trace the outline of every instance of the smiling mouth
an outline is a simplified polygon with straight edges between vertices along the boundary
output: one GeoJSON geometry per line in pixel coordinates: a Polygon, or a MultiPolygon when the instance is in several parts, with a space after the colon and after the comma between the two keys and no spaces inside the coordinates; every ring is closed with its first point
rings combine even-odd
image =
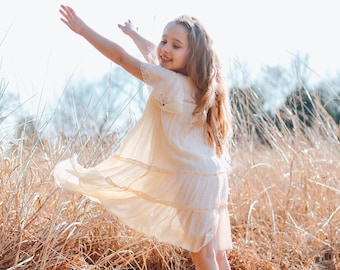
{"type": "Polygon", "coordinates": [[[165,63],[173,61],[172,60],[172,59],[162,56],[160,57],[162,62],[165,63]]]}

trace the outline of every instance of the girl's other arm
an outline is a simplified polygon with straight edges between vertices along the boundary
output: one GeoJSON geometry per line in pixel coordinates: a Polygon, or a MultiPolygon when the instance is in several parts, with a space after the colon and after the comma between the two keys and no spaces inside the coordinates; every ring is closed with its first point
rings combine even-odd
{"type": "Polygon", "coordinates": [[[61,20],[74,32],[78,34],[83,37],[100,52],[115,63],[123,68],[128,72],[137,78],[143,81],[142,75],[140,69],[141,61],[127,53],[123,48],[116,43],[111,41],[104,37],[99,34],[92,29],[77,16],[75,12],[72,8],[67,6],[61,5],[60,13],[62,14],[61,20]]]}
{"type": "Polygon", "coordinates": [[[118,25],[118,26],[123,32],[124,33],[131,38],[147,62],[153,64],[158,64],[157,58],[156,55],[156,45],[139,34],[136,27],[132,24],[130,20],[123,25],[119,24],[118,25]]]}

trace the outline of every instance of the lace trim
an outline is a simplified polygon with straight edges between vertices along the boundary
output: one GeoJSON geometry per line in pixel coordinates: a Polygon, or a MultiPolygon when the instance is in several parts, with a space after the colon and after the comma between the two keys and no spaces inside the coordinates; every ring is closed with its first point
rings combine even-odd
{"type": "Polygon", "coordinates": [[[140,67],[140,69],[144,82],[149,85],[155,83],[155,82],[147,71],[147,68],[145,63],[142,63],[140,67]]]}
{"type": "Polygon", "coordinates": [[[152,96],[155,101],[156,101],[163,111],[174,113],[181,112],[183,106],[177,103],[170,103],[168,98],[165,95],[161,93],[158,94],[153,94],[152,96]]]}
{"type": "MultiPolygon", "coordinates": [[[[162,109],[164,111],[172,113],[181,112],[182,108],[182,105],[175,101],[171,100],[168,95],[163,92],[157,90],[152,92],[153,88],[154,87],[150,87],[157,82],[150,73],[145,63],[142,63],[140,67],[141,72],[145,83],[148,84],[149,91],[151,92],[151,96],[157,101],[157,103],[162,109]]],[[[164,89],[165,92],[168,89],[164,89]]]]}

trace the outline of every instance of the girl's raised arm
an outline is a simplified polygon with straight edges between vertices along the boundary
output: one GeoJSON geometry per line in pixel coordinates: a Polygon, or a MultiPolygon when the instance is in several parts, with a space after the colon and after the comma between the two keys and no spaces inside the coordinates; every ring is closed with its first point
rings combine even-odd
{"type": "Polygon", "coordinates": [[[115,63],[123,68],[128,72],[137,78],[143,81],[142,75],[140,69],[141,61],[127,53],[123,48],[116,43],[107,39],[96,32],[91,28],[81,19],[80,19],[72,8],[68,6],[61,5],[61,9],[59,10],[62,16],[61,19],[72,31],[78,34],[83,37],[100,52],[115,63]]]}
{"type": "Polygon", "coordinates": [[[137,28],[132,24],[130,20],[128,20],[128,21],[123,24],[125,25],[118,24],[118,26],[123,32],[124,33],[131,38],[147,62],[153,64],[158,64],[158,61],[156,56],[156,52],[157,48],[156,45],[139,34],[137,28]]]}

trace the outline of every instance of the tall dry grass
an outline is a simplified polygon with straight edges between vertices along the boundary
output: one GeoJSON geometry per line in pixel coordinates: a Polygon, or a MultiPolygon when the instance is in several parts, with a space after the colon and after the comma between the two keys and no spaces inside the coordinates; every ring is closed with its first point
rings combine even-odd
{"type": "MultiPolygon", "coordinates": [[[[232,146],[232,172],[230,176],[230,209],[234,248],[229,255],[232,269],[340,269],[340,161],[339,126],[333,123],[321,106],[315,103],[314,122],[312,127],[304,127],[293,113],[289,116],[294,126],[292,130],[281,126],[281,130],[261,111],[264,121],[255,122],[251,111],[239,114],[235,111],[235,136],[232,146]],[[259,133],[265,141],[259,139],[259,133]]],[[[188,252],[180,248],[162,243],[131,230],[97,204],[93,203],[81,196],[55,187],[51,174],[55,164],[75,152],[79,154],[80,161],[85,165],[93,165],[110,155],[115,139],[112,135],[102,139],[82,136],[66,139],[60,139],[53,145],[48,141],[43,141],[37,136],[28,138],[23,134],[0,157],[0,269],[194,269],[188,252]]],[[[246,109],[257,102],[250,97],[243,101],[246,109]]],[[[283,123],[284,119],[279,117],[278,121],[283,123]]]]}

